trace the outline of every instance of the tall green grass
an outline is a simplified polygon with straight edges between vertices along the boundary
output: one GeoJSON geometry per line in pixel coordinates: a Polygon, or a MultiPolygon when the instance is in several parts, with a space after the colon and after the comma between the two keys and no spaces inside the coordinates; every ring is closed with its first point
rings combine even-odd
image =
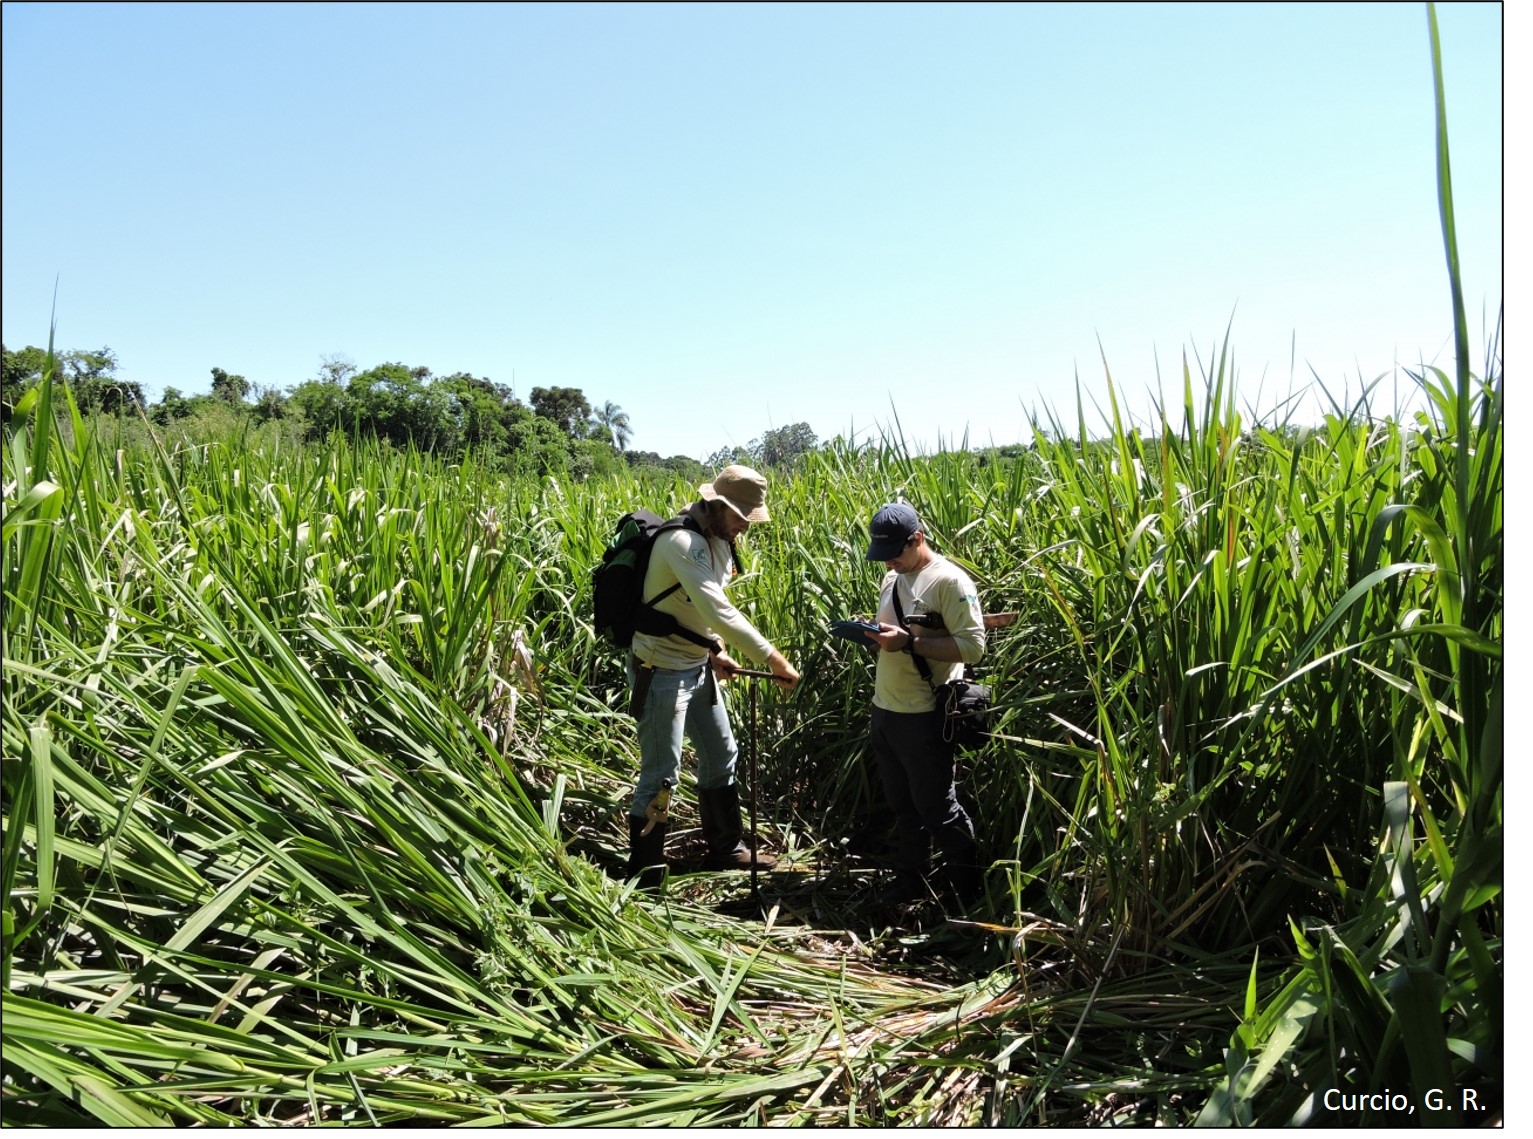
{"type": "MultiPolygon", "coordinates": [[[[1384,557],[1419,556],[1427,571],[1403,598],[1397,626],[1369,637],[1389,650],[1383,661],[1359,655],[1356,661],[1388,686],[1390,756],[1374,803],[1376,840],[1363,873],[1335,874],[1340,913],[1295,916],[1292,933],[1300,960],[1264,1006],[1253,989],[1227,1058],[1228,1077],[1202,1113],[1206,1121],[1267,1123],[1337,1119],[1325,1091],[1406,1091],[1424,1125],[1456,1125],[1479,1117],[1470,1103],[1499,1117],[1504,1061],[1504,968],[1502,952],[1503,748],[1503,382],[1495,344],[1485,379],[1472,376],[1454,224],[1446,112],[1435,10],[1428,8],[1436,96],[1438,188],[1455,332],[1455,374],[1424,368],[1419,378],[1431,401],[1404,469],[1409,484],[1374,513],[1349,597],[1401,563],[1376,567],[1384,557]]],[[[1351,1121],[1370,1124],[1392,1120],[1376,1093],[1351,1121]]]]}
{"type": "Polygon", "coordinates": [[[528,720],[499,706],[508,691],[535,698],[515,637],[545,655],[570,607],[548,604],[560,581],[541,578],[562,538],[515,501],[486,501],[473,471],[435,471],[417,457],[348,448],[277,456],[209,447],[122,459],[80,433],[70,450],[45,416],[9,442],[5,632],[6,1118],[37,1123],[606,1122],[659,1117],[702,1123],[740,1121],[825,1082],[844,1065],[824,1042],[837,1018],[861,1026],[922,999],[948,1009],[964,1000],[912,982],[891,985],[854,958],[815,964],[687,909],[637,906],[627,888],[564,850],[560,808],[580,770],[537,781],[593,717],[577,696],[528,720]],[[517,518],[518,549],[507,549],[498,511],[517,518]],[[759,1055],[797,1057],[763,1075],[759,1055]]]}
{"type": "MultiPolygon", "coordinates": [[[[592,636],[583,590],[612,517],[635,500],[679,507],[696,489],[682,484],[509,483],[384,450],[242,451],[220,445],[128,455],[40,428],[11,437],[7,450],[5,751],[9,1114],[41,1121],[593,1120],[677,1115],[698,1122],[775,1118],[1045,1122],[1113,1104],[1127,1078],[1169,1119],[1186,1118],[1226,1067],[1216,1043],[1231,1008],[1247,1008],[1231,1058],[1230,1117],[1268,1103],[1244,1056],[1300,1046],[1316,1001],[1304,981],[1337,956],[1330,929],[1390,932],[1411,814],[1393,786],[1410,786],[1432,858],[1418,887],[1435,916],[1445,870],[1463,865],[1455,925],[1483,933],[1444,959],[1456,993],[1499,999],[1493,877],[1455,857],[1475,791],[1500,787],[1494,768],[1465,766],[1455,652],[1489,653],[1500,636],[1495,560],[1485,628],[1445,619],[1434,532],[1395,523],[1445,512],[1461,433],[1448,431],[1448,386],[1416,427],[1334,416],[1315,432],[1240,423],[1220,374],[1184,378],[1181,421],[1093,440],[1040,423],[1035,450],[1014,464],[981,455],[910,456],[901,446],[827,451],[773,485],[774,523],[750,534],[741,601],[806,672],[792,700],[763,689],[762,826],[799,866],[824,869],[877,798],[863,747],[869,662],[822,635],[830,618],[869,607],[879,571],[861,559],[863,520],[878,502],[903,493],[929,515],[937,544],[975,569],[990,608],[1018,610],[984,664],[1002,705],[1001,737],[965,773],[992,862],[990,924],[967,959],[982,979],[944,991],[826,943],[825,919],[768,932],[697,911],[682,879],[659,909],[638,904],[592,863],[616,859],[635,754],[617,663],[592,636]],[[1127,1049],[1126,1035],[1158,1007],[1153,1060],[1127,1049]],[[822,1042],[860,1033],[876,1057],[861,1067],[822,1042]],[[715,1078],[726,1038],[749,1108],[715,1078]],[[919,1073],[942,1070],[958,1099],[933,1106],[919,1073]],[[906,1006],[905,1037],[879,1033],[906,1006]],[[1386,816],[1390,862],[1373,855],[1386,816]],[[545,1111],[527,1087],[557,1087],[545,1111]],[[897,1071],[900,1095],[874,1094],[897,1071]]],[[[1470,430],[1478,495],[1494,489],[1499,421],[1487,404],[1470,430]]],[[[1490,1079],[1495,1024],[1480,1022],[1471,1052],[1490,1079]]],[[[874,947],[888,939],[852,909],[850,932],[874,947]]]]}

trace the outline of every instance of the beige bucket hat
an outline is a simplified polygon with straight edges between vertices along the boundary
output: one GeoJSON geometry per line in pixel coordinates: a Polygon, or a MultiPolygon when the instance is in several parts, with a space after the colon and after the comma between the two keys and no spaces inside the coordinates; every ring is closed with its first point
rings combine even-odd
{"type": "Polygon", "coordinates": [[[765,477],[749,467],[733,464],[722,469],[712,481],[699,487],[699,492],[704,500],[721,499],[747,521],[752,523],[765,522],[770,519],[765,502],[767,486],[765,477]]]}

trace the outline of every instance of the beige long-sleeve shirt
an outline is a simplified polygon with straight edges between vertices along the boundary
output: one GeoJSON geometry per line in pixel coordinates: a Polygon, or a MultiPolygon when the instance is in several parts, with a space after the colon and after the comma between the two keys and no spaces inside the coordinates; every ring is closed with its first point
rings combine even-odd
{"type": "MultiPolygon", "coordinates": [[[[714,636],[758,663],[766,663],[772,645],[725,597],[725,586],[733,573],[733,561],[728,542],[685,529],[663,532],[655,541],[644,583],[643,597],[652,599],[679,581],[681,588],[658,602],[656,610],[675,616],[682,626],[705,636],[714,636]]],[[[632,647],[639,661],[654,667],[669,669],[691,668],[708,660],[707,650],[679,636],[658,636],[636,632],[632,647]]]]}

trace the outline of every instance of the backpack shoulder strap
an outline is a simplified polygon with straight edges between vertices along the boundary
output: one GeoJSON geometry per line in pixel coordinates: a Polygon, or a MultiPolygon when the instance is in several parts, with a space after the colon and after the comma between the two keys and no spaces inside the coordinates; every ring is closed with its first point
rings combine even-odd
{"type": "MultiPolygon", "coordinates": [[[[891,583],[891,597],[898,624],[913,638],[899,597],[898,580],[897,576],[891,583]]],[[[920,675],[935,691],[931,670],[924,657],[911,651],[911,656],[920,675]]]]}
{"type": "MultiPolygon", "coordinates": [[[[654,543],[663,533],[679,529],[684,529],[701,534],[702,530],[689,514],[684,513],[673,518],[661,522],[652,528],[648,536],[648,544],[652,550],[654,543]]],[[[679,581],[648,601],[641,600],[641,605],[652,606],[682,587],[679,581]]]]}
{"type": "MultiPolygon", "coordinates": [[[[662,523],[650,532],[650,547],[665,532],[680,529],[686,529],[699,534],[704,532],[689,514],[683,514],[662,523]]],[[[673,634],[691,642],[712,652],[722,652],[723,647],[716,638],[710,638],[680,626],[678,622],[673,634]]],[[[641,596],[640,605],[651,609],[661,601],[681,588],[681,582],[677,581],[654,597],[646,601],[641,596]]],[[[730,550],[733,554],[733,543],[730,550]]]]}
{"type": "MultiPolygon", "coordinates": [[[[688,529],[697,530],[696,523],[685,514],[662,522],[651,529],[646,542],[650,549],[663,533],[679,529],[688,529]]],[[[651,599],[645,600],[640,595],[640,604],[645,607],[652,607],[681,588],[681,583],[678,581],[651,599]]],[[[649,560],[646,555],[645,565],[649,560]]]]}

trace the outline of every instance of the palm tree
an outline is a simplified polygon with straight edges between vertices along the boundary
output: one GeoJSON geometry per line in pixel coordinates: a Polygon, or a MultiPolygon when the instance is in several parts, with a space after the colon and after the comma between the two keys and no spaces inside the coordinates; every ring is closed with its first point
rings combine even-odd
{"type": "Polygon", "coordinates": [[[620,452],[626,449],[626,444],[632,437],[631,423],[628,415],[620,406],[608,401],[594,410],[593,417],[598,425],[611,436],[613,443],[620,452]]]}

